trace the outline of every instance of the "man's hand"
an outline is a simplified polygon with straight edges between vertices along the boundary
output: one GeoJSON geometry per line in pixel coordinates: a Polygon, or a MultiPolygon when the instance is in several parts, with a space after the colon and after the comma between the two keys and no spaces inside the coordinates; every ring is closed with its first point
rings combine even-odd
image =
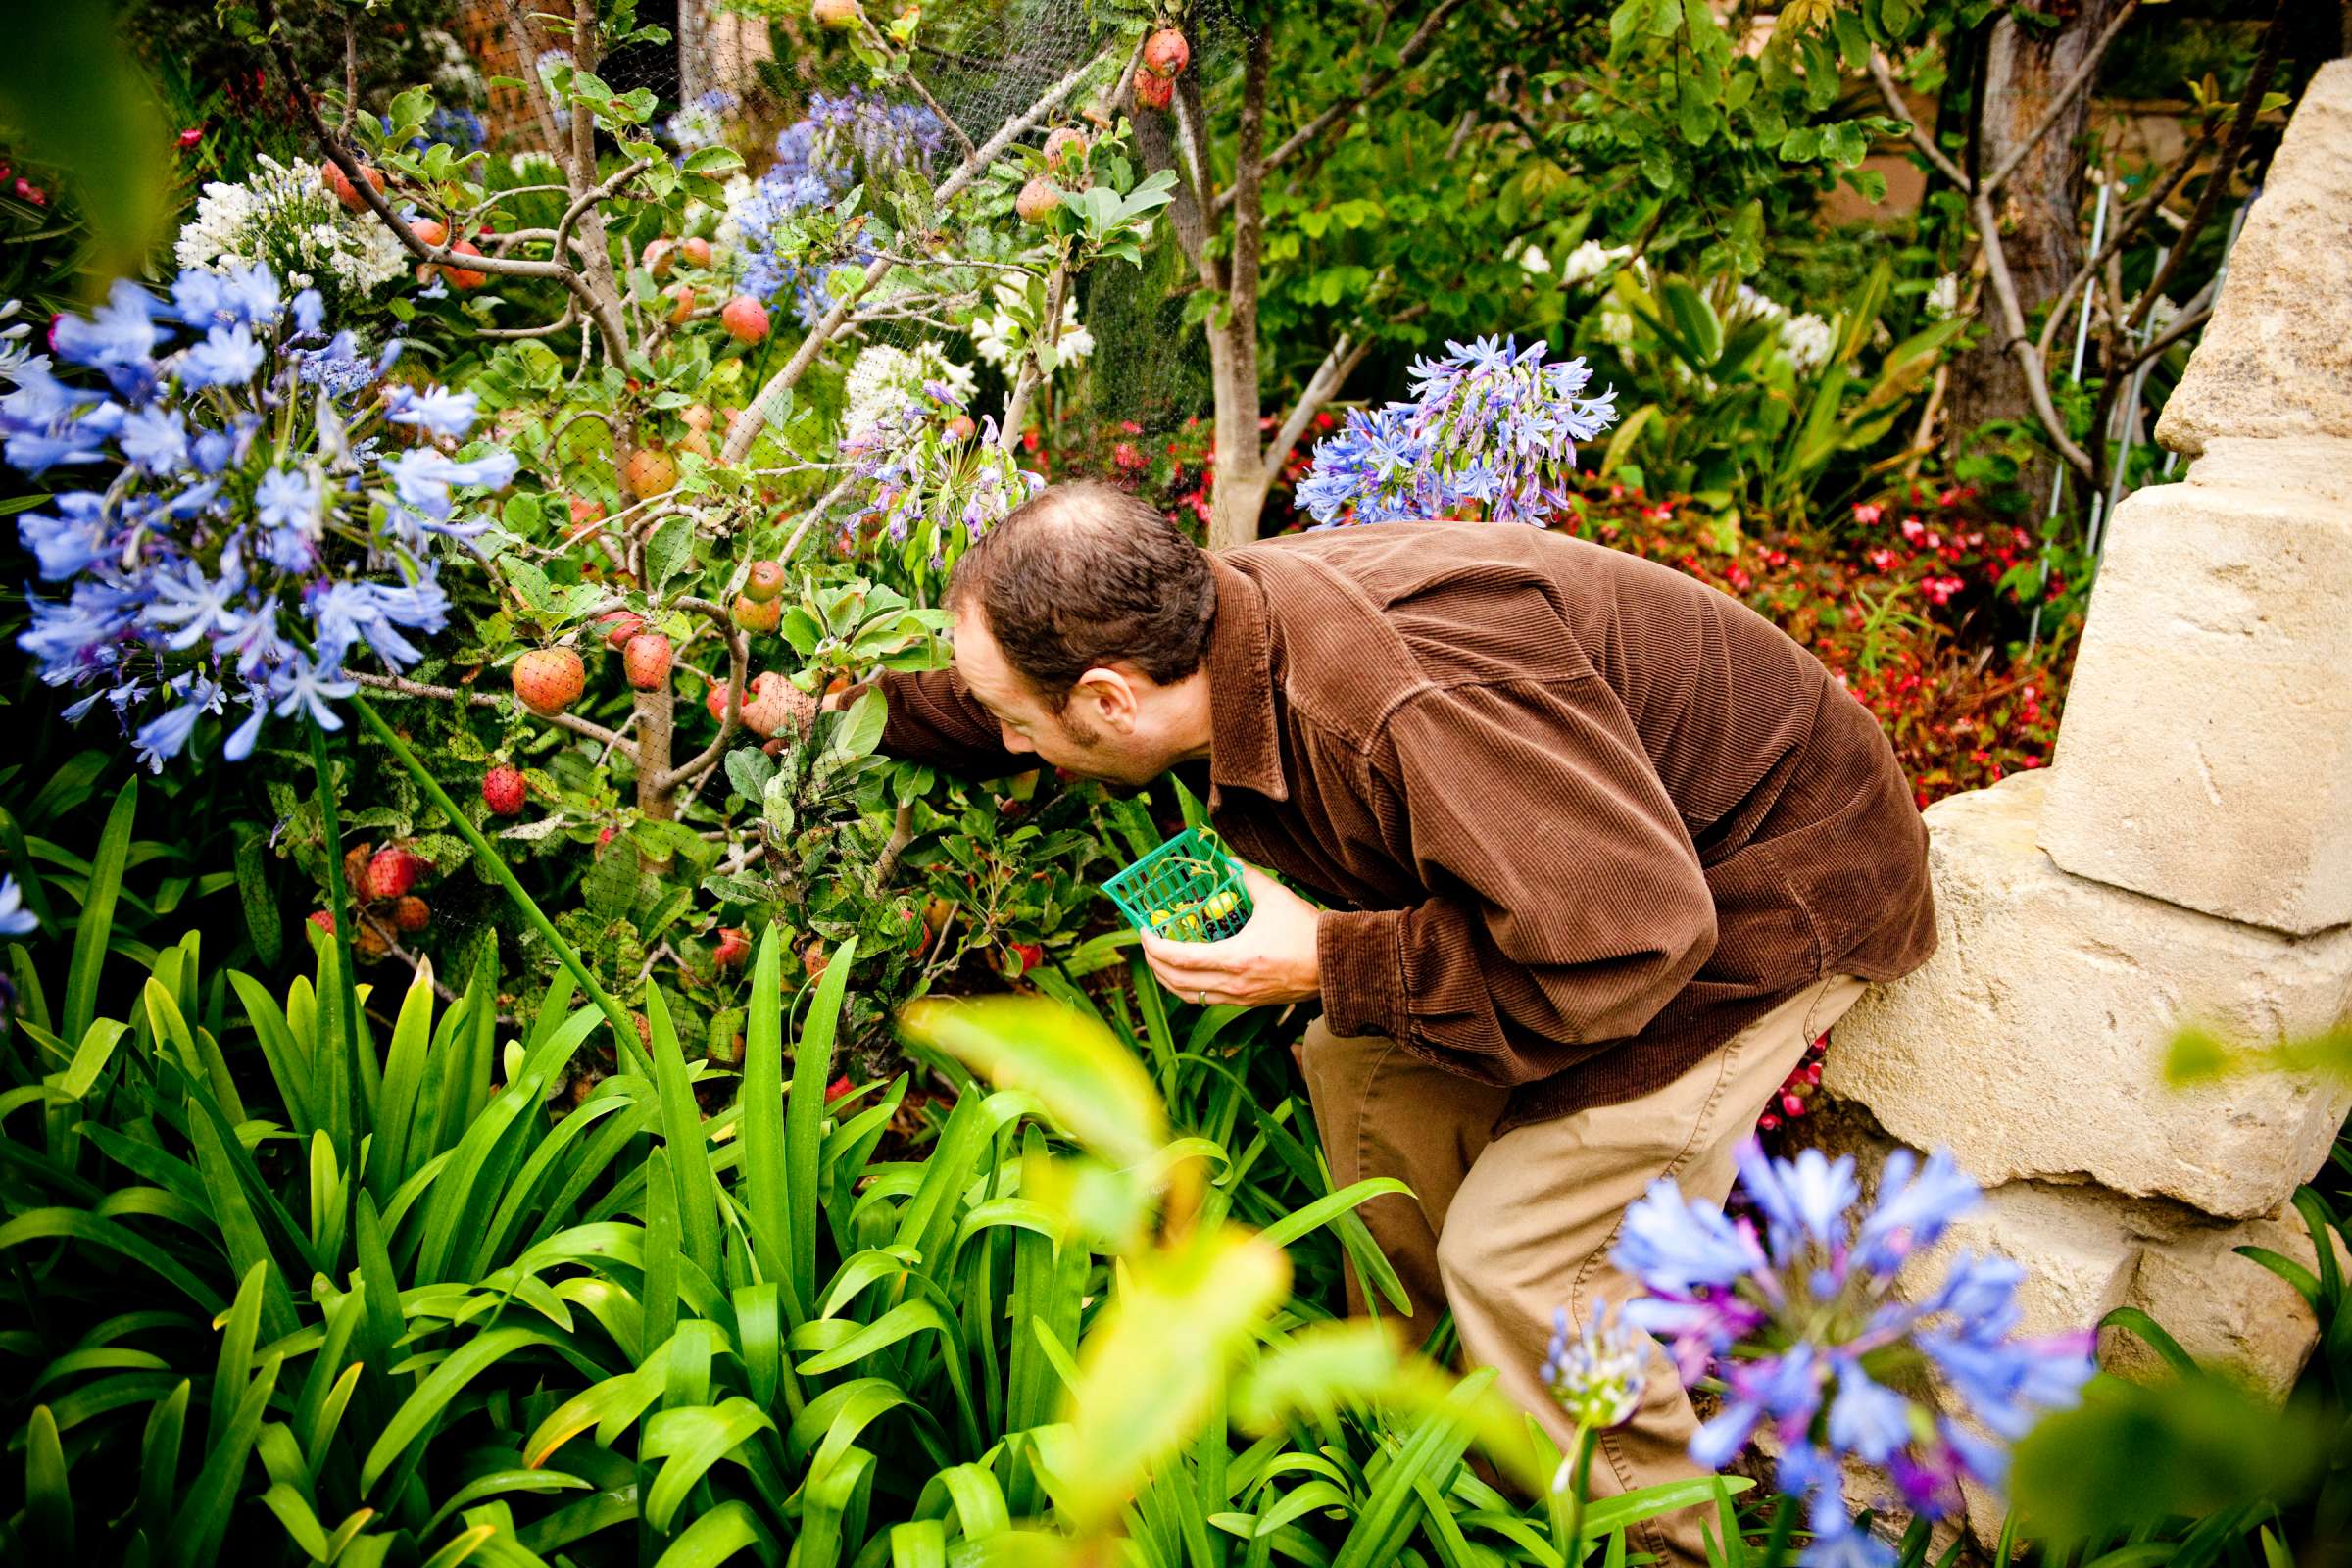
{"type": "Polygon", "coordinates": [[[1320,994],[1316,907],[1262,872],[1245,865],[1242,872],[1253,908],[1250,920],[1238,933],[1217,942],[1172,942],[1144,932],[1141,940],[1149,964],[1164,986],[1186,1001],[1200,1004],[1268,1005],[1313,998],[1320,994]]]}

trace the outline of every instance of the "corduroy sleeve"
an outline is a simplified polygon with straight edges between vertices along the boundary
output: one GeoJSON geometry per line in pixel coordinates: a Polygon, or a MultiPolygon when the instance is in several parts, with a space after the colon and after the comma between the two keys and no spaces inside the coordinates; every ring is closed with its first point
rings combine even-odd
{"type": "Polygon", "coordinates": [[[1705,962],[1717,940],[1713,901],[1690,838],[1623,712],[1596,680],[1486,683],[1426,691],[1399,708],[1374,757],[1372,810],[1399,859],[1415,867],[1432,898],[1407,909],[1324,913],[1317,922],[1325,1021],[1336,1035],[1383,1034],[1447,1069],[1501,1086],[1540,1080],[1590,1054],[1590,1046],[1637,1034],[1705,962]]]}
{"type": "Polygon", "coordinates": [[[1039,765],[1035,757],[1017,757],[1004,748],[996,719],[969,693],[961,679],[952,668],[917,672],[886,671],[878,680],[888,705],[888,716],[879,749],[886,755],[974,778],[996,777],[1039,765]]]}

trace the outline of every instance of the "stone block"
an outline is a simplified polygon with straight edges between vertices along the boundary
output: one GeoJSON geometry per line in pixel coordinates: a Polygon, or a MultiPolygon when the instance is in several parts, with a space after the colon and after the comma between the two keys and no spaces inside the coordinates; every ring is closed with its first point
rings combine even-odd
{"type": "Polygon", "coordinates": [[[2067,1183],[2093,1180],[2128,1196],[2171,1198],[2220,1217],[2250,1218],[2274,1212],[2322,1163],[2352,1101],[2352,1089],[2280,1074],[2250,1074],[2181,1092],[2165,1083],[2161,1064],[2178,1026],[2193,1020],[2251,1044],[2318,1033],[2339,1021],[2352,1000],[2352,928],[2301,939],[2209,916],[2064,872],[2034,842],[2047,781],[2031,773],[1940,802],[1928,812],[1939,943],[1933,959],[1904,980],[1874,987],[1835,1029],[1824,1074],[1829,1093],[1862,1104],[1888,1134],[1920,1148],[1948,1145],[1964,1167],[1988,1187],[2025,1178],[2067,1183]]]}
{"type": "MultiPolygon", "coordinates": [[[[2290,1205],[2277,1212],[2239,1223],[2189,1222],[2149,1227],[2128,1303],[2145,1311],[2204,1366],[2232,1369],[2275,1398],[2284,1398],[2316,1345],[2317,1319],[2293,1287],[2268,1269],[2233,1251],[2239,1246],[2259,1246],[2314,1269],[2317,1255],[2308,1227],[2290,1205]]],[[[2165,1371],[2161,1357],[2136,1337],[2112,1330],[2102,1338],[2100,1364],[2121,1375],[2152,1379],[2165,1371]]],[[[2340,1239],[2330,1238],[2340,1265],[2347,1259],[2340,1239]]]]}
{"type": "Polygon", "coordinates": [[[2168,401],[2156,433],[2163,444],[2194,456],[2216,437],[2352,436],[2352,250],[2345,242],[2345,215],[2352,207],[2352,61],[2340,60],[2321,67],[2298,105],[2229,260],[2229,272],[2215,311],[2180,385],[2168,401]]]}
{"type": "Polygon", "coordinates": [[[2226,442],[2181,484],[2139,490],[2116,514],[2068,696],[2038,840],[2060,868],[2213,914],[2304,936],[2352,921],[2352,499],[2328,499],[2352,471],[2352,442],[2226,442]]]}

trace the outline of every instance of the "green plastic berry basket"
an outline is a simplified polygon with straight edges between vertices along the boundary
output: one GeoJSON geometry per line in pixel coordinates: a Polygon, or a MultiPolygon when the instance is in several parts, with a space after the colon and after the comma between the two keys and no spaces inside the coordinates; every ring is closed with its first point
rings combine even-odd
{"type": "Polygon", "coordinates": [[[1103,883],[1102,888],[1134,926],[1172,941],[1215,941],[1235,934],[1248,922],[1252,909],[1238,864],[1211,833],[1187,828],[1103,883]]]}

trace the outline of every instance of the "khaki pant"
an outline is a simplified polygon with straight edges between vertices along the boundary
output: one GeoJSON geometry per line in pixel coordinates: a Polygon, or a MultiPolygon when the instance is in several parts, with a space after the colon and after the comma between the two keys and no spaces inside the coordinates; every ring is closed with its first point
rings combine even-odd
{"type": "MultiPolygon", "coordinates": [[[[1566,1307],[1574,1332],[1600,1303],[1638,1294],[1608,1260],[1624,1211],[1657,1177],[1673,1177],[1687,1195],[1720,1204],[1734,1186],[1736,1147],[1813,1041],[1849,1007],[1864,988],[1855,978],[1834,975],[1792,997],[1666,1087],[1642,1098],[1491,1135],[1506,1092],[1434,1067],[1383,1037],[1336,1038],[1317,1019],[1300,1045],[1299,1057],[1337,1186],[1383,1175],[1405,1181],[1419,1199],[1383,1195],[1358,1210],[1411,1296],[1413,1339],[1426,1340],[1445,1302],[1452,1306],[1465,1367],[1495,1366],[1504,1392],[1539,1418],[1565,1453],[1575,1431],[1538,1378],[1558,1307],[1566,1307]]],[[[1590,1476],[1594,1497],[1703,1474],[1685,1451],[1697,1423],[1690,1400],[1663,1350],[1653,1350],[1644,1399],[1633,1422],[1600,1437],[1590,1476]]],[[[1703,1565],[1701,1527],[1715,1520],[1711,1507],[1683,1510],[1636,1527],[1628,1545],[1669,1558],[1703,1565]]],[[[1349,1306],[1364,1311],[1360,1284],[1349,1271],[1349,1306]]]]}

